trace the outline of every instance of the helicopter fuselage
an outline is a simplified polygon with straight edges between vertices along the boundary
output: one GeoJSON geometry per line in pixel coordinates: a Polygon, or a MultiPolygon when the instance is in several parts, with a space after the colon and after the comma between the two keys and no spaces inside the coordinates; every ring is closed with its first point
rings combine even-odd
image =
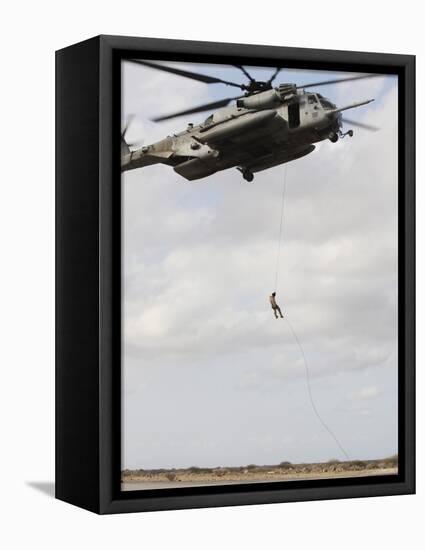
{"type": "Polygon", "coordinates": [[[300,158],[312,152],[315,148],[314,143],[327,139],[335,142],[342,133],[341,111],[368,103],[363,102],[338,109],[335,105],[319,94],[306,92],[290,84],[284,84],[277,87],[240,98],[236,101],[236,105],[220,109],[211,114],[202,124],[196,125],[189,124],[185,130],[167,137],[160,141],[133,151],[124,145],[121,152],[121,169],[125,171],[160,163],[173,167],[174,171],[188,180],[196,180],[236,166],[248,181],[252,181],[254,173],[300,158]]]}

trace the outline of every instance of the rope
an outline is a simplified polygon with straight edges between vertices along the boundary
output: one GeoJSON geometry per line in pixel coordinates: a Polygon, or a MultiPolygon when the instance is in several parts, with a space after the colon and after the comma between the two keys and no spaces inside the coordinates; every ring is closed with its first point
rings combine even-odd
{"type": "MultiPolygon", "coordinates": [[[[306,382],[309,399],[312,409],[322,426],[329,434],[335,442],[347,460],[351,459],[334,433],[322,418],[317,408],[314,400],[311,386],[309,366],[302,346],[288,318],[285,312],[285,319],[297,344],[303,359],[306,376],[306,382]]],[[[278,280],[280,259],[284,217],[284,212],[287,176],[287,163],[284,166],[284,172],[282,190],[279,234],[276,263],[275,278],[275,289],[277,293],[278,280]]]]}
{"type": "Polygon", "coordinates": [[[277,293],[279,269],[281,250],[281,246],[283,227],[284,215],[285,195],[286,191],[287,169],[287,163],[284,165],[283,186],[282,184],[281,206],[280,220],[279,235],[277,249],[276,259],[275,280],[274,288],[277,293]]]}
{"type": "Polygon", "coordinates": [[[305,368],[306,376],[306,380],[309,398],[312,408],[316,416],[323,427],[330,435],[333,439],[346,458],[347,460],[351,460],[348,454],[340,442],[335,434],[326,423],[321,416],[316,406],[313,396],[311,387],[309,366],[302,346],[286,314],[285,318],[296,342],[298,346],[302,356],[305,368]]]}

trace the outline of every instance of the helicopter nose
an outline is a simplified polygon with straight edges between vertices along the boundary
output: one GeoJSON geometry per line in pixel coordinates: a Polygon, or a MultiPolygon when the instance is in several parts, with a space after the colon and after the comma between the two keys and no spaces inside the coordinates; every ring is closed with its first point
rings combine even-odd
{"type": "Polygon", "coordinates": [[[337,112],[338,113],[332,113],[328,114],[328,118],[330,119],[332,126],[338,126],[340,129],[342,126],[342,117],[341,113],[337,112]]]}

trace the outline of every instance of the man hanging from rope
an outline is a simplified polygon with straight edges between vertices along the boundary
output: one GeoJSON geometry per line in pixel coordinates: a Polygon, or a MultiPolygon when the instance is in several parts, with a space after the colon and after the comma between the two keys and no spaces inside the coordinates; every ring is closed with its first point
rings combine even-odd
{"type": "Polygon", "coordinates": [[[270,302],[272,308],[276,319],[278,319],[278,312],[280,316],[280,318],[284,318],[283,317],[281,310],[279,306],[276,302],[275,295],[276,297],[276,292],[273,292],[270,296],[269,298],[270,302]]]}

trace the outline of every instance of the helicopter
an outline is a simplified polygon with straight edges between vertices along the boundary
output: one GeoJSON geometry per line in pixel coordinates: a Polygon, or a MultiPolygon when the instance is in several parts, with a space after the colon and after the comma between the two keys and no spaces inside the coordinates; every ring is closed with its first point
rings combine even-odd
{"type": "Polygon", "coordinates": [[[267,81],[256,81],[243,65],[235,65],[249,81],[245,84],[224,80],[220,78],[173,67],[146,60],[128,59],[127,61],[208,84],[220,83],[239,88],[244,93],[235,97],[226,98],[155,118],[155,122],[206,111],[214,111],[200,124],[189,123],[186,128],[155,143],[134,149],[134,145],[126,141],[129,120],[121,133],[121,171],[127,171],[161,163],[172,167],[177,174],[190,181],[200,179],[230,168],[237,168],[247,182],[252,182],[256,173],[303,157],[314,151],[316,143],[326,140],[336,143],[340,138],[353,135],[353,130],[342,131],[343,123],[373,131],[379,129],[370,125],[342,118],[342,112],[363,106],[375,100],[369,99],[339,107],[320,94],[308,90],[321,86],[376,77],[380,74],[364,74],[300,85],[285,83],[274,86],[274,81],[282,69],[277,67],[267,81]]]}

